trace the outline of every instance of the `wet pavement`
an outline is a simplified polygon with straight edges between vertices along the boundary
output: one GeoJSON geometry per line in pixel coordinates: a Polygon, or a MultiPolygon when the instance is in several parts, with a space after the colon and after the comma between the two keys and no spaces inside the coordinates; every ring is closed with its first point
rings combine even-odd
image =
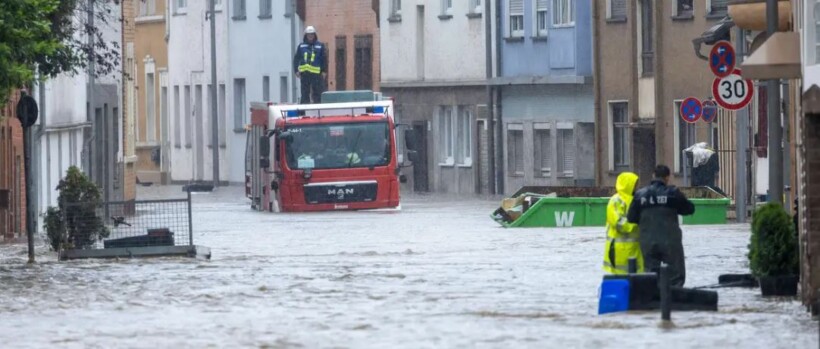
{"type": "MultiPolygon", "coordinates": [[[[672,312],[673,325],[662,326],[657,312],[596,315],[604,239],[603,228],[545,229],[504,229],[488,218],[498,201],[481,199],[416,196],[405,199],[401,211],[280,214],[251,212],[240,187],[233,187],[194,196],[194,242],[212,248],[213,260],[167,259],[56,262],[56,255],[38,247],[38,265],[25,266],[24,245],[0,245],[0,348],[76,347],[81,348],[206,348],[249,347],[272,348],[527,348],[676,347],[721,348],[818,348],[818,325],[794,298],[761,299],[758,289],[719,289],[719,312],[672,312]]],[[[719,274],[748,272],[746,253],[749,236],[748,225],[684,226],[688,287],[715,284],[719,274]]],[[[179,188],[141,188],[140,198],[184,197],[179,188]]]]}

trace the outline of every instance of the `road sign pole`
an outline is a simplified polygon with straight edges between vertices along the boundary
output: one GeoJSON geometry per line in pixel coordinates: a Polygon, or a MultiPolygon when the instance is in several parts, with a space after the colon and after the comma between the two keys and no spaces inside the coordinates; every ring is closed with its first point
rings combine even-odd
{"type": "MultiPolygon", "coordinates": [[[[782,139],[779,80],[776,79],[767,81],[767,108],[768,130],[769,139],[768,144],[769,176],[768,180],[769,184],[769,190],[768,201],[783,204],[783,172],[782,139]]],[[[767,34],[771,37],[777,30],[778,15],[777,0],[767,0],[766,4],[767,16],[767,34]]]]}

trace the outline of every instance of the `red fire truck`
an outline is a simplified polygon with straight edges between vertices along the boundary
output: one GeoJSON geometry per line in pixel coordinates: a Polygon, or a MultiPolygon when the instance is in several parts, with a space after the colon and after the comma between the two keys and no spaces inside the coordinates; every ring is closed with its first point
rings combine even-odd
{"type": "Polygon", "coordinates": [[[251,122],[247,135],[246,156],[246,195],[251,201],[252,209],[261,211],[288,212],[399,208],[400,168],[397,156],[392,100],[373,100],[362,102],[326,103],[302,105],[278,105],[270,103],[252,103],[251,122]]]}

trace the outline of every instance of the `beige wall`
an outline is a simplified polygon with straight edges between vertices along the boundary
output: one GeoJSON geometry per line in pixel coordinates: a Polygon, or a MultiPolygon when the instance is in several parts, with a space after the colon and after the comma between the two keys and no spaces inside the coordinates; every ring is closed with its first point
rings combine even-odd
{"type": "MultiPolygon", "coordinates": [[[[161,129],[160,72],[168,67],[168,49],[165,39],[166,13],[164,0],[147,0],[146,1],[156,1],[154,14],[146,17],[138,17],[135,21],[135,56],[137,67],[136,79],[137,85],[137,118],[136,122],[137,134],[137,171],[158,171],[160,166],[151,160],[151,151],[158,147],[161,135],[161,129]],[[148,110],[146,94],[148,90],[146,83],[146,60],[149,56],[154,62],[154,100],[153,104],[155,121],[153,142],[148,143],[148,125],[147,118],[148,110]]],[[[139,13],[139,0],[131,0],[136,13],[139,13]]]]}

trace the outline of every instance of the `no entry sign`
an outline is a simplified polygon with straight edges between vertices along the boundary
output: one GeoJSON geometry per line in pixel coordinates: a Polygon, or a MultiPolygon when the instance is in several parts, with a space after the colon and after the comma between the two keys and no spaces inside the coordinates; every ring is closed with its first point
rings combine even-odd
{"type": "Polygon", "coordinates": [[[715,78],[712,90],[715,101],[722,107],[731,110],[739,110],[746,106],[752,99],[754,91],[754,86],[751,80],[743,79],[739,69],[735,69],[730,75],[720,78],[715,78]]]}
{"type": "Polygon", "coordinates": [[[694,123],[698,121],[702,115],[703,111],[702,104],[698,99],[693,97],[689,97],[684,100],[681,104],[680,109],[681,118],[685,121],[690,123],[694,123]]]}

